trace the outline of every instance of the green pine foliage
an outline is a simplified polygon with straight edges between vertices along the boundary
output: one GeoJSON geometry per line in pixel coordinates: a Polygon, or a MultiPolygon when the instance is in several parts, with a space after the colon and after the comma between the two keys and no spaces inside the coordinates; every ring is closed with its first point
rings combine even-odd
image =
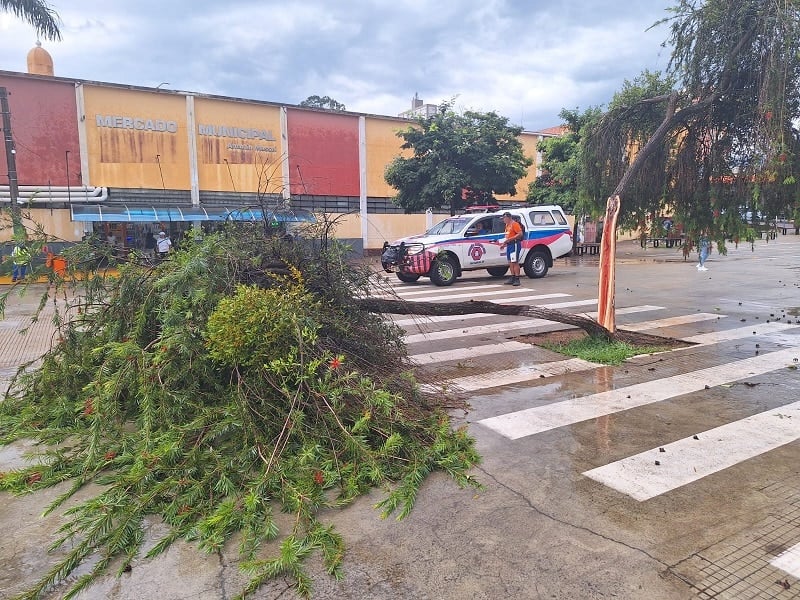
{"type": "MultiPolygon", "coordinates": [[[[453,430],[447,414],[418,390],[409,374],[399,331],[377,315],[361,312],[351,300],[369,284],[368,270],[347,264],[343,249],[331,241],[291,242],[242,226],[189,242],[160,264],[119,263],[119,277],[85,274],[80,292],[60,316],[60,343],[46,354],[40,367],[17,377],[0,409],[0,443],[32,438],[49,448],[36,465],[0,474],[0,489],[21,495],[68,480],[72,485],[47,510],[53,511],[89,483],[100,484],[97,493],[66,512],[67,518],[51,548],[68,550],[58,563],[19,597],[36,599],[83,564],[90,570],[76,580],[65,597],[72,597],[110,569],[119,574],[142,556],[144,518],[157,514],[170,529],[144,556],[152,559],[180,539],[195,541],[203,552],[217,552],[236,534],[242,567],[251,578],[240,598],[276,576],[291,576],[304,596],[311,594],[311,584],[302,562],[313,553],[320,553],[329,574],[340,579],[344,551],[342,537],[320,519],[320,510],[343,507],[377,487],[387,493],[377,506],[382,516],[406,517],[427,474],[446,470],[460,486],[477,485],[468,472],[480,459],[464,429],[453,430]],[[293,527],[280,531],[274,516],[277,510],[294,514],[293,527]],[[280,546],[277,555],[265,555],[264,544],[273,540],[280,546]]],[[[71,254],[71,269],[85,265],[97,248],[80,244],[71,254]]]]}

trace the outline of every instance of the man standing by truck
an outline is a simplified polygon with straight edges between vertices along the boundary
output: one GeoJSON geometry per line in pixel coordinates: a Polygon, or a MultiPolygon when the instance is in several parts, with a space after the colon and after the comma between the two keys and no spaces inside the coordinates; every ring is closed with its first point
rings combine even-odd
{"type": "Polygon", "coordinates": [[[523,230],[521,224],[515,221],[510,212],[505,212],[502,217],[505,225],[505,239],[501,242],[500,247],[501,251],[505,248],[507,257],[509,264],[511,275],[505,283],[506,285],[519,286],[520,269],[519,260],[523,235],[523,230]]]}

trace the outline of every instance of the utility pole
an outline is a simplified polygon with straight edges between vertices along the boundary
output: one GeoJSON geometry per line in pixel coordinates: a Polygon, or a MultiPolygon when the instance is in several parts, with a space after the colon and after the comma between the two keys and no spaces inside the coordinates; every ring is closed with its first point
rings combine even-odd
{"type": "Polygon", "coordinates": [[[13,230],[14,236],[21,232],[22,228],[21,213],[18,203],[19,192],[18,187],[18,181],[16,167],[16,153],[11,130],[11,121],[7,89],[4,87],[0,87],[0,112],[2,115],[2,125],[8,169],[8,173],[10,196],[10,205],[12,218],[13,230]]]}

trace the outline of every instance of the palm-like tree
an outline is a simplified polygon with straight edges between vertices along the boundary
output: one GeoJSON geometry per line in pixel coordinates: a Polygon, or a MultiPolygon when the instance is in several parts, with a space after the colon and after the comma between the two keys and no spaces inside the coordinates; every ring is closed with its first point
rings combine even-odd
{"type": "Polygon", "coordinates": [[[59,27],[59,23],[60,19],[53,9],[43,0],[0,0],[0,12],[9,12],[32,25],[36,30],[37,34],[51,40],[61,40],[61,33],[59,27]]]}

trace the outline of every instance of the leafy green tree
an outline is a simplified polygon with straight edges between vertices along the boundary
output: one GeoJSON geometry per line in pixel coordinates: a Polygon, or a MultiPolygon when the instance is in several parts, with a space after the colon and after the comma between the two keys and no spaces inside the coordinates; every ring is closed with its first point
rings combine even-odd
{"type": "Polygon", "coordinates": [[[317,95],[310,96],[299,104],[300,106],[318,108],[336,111],[345,111],[346,107],[344,104],[337,101],[326,95],[321,97],[317,95]]]}
{"type": "Polygon", "coordinates": [[[542,174],[529,184],[527,199],[529,203],[541,205],[555,204],[574,214],[583,214],[590,211],[596,205],[579,196],[579,182],[581,174],[581,165],[579,160],[581,135],[584,128],[598,119],[601,113],[599,108],[591,108],[581,113],[576,110],[563,109],[560,114],[566,128],[562,135],[547,138],[538,144],[538,149],[542,154],[541,170],[542,174]]]}
{"type": "Polygon", "coordinates": [[[598,190],[608,191],[603,241],[609,245],[601,249],[600,322],[613,331],[613,241],[618,220],[636,222],[648,208],[652,212],[670,205],[678,222],[682,222],[691,241],[700,230],[709,228],[723,250],[725,238],[745,236],[749,233],[738,215],[744,205],[798,213],[797,161],[800,145],[795,123],[800,116],[800,1],[745,0],[733,3],[726,0],[680,0],[664,23],[670,23],[672,53],[667,80],[646,73],[637,85],[622,90],[586,141],[583,164],[587,174],[598,190]]]}
{"type": "Polygon", "coordinates": [[[493,112],[486,113],[469,111],[459,114],[452,111],[452,101],[443,103],[435,115],[417,119],[416,124],[398,133],[404,141],[401,148],[413,150],[413,157],[396,157],[386,169],[385,180],[399,191],[393,202],[410,212],[446,207],[454,214],[456,210],[470,203],[486,203],[494,199],[494,193],[516,195],[516,184],[533,161],[524,155],[522,145],[518,138],[523,128],[509,125],[508,119],[493,112]]]}
{"type": "MultiPolygon", "coordinates": [[[[655,132],[663,116],[663,106],[658,102],[650,102],[649,98],[662,98],[671,93],[675,83],[674,78],[646,70],[632,80],[625,80],[622,86],[609,103],[608,112],[597,117],[586,129],[579,158],[580,163],[579,184],[581,196],[595,200],[595,212],[602,208],[604,202],[622,178],[630,164],[630,160],[647,142],[655,132]],[[636,106],[639,110],[626,112],[626,118],[617,124],[618,129],[605,147],[605,151],[614,153],[616,160],[607,155],[597,156],[597,132],[609,115],[636,106]]],[[[664,164],[671,150],[670,144],[664,144],[641,169],[639,177],[633,180],[620,211],[619,221],[621,225],[632,228],[643,222],[648,214],[660,210],[668,200],[666,189],[668,179],[664,164]]]]}
{"type": "Polygon", "coordinates": [[[45,38],[53,40],[61,40],[61,35],[59,24],[59,18],[53,9],[43,0],[0,0],[0,11],[9,12],[33,26],[38,34],[43,35],[45,38]]]}

